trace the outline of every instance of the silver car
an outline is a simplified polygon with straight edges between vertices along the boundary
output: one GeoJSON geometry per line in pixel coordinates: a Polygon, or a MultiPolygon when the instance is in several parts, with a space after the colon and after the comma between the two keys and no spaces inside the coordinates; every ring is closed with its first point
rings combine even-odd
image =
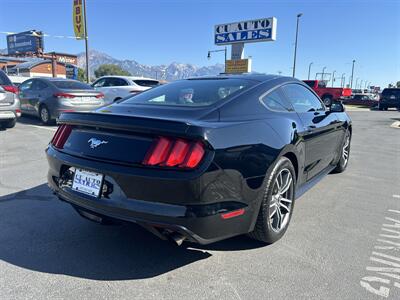
{"type": "Polygon", "coordinates": [[[75,80],[56,78],[34,78],[23,82],[19,87],[20,93],[21,109],[23,114],[27,114],[39,117],[44,124],[51,124],[61,113],[66,112],[78,111],[80,112],[91,111],[104,105],[104,95],[89,85],[75,80]]]}
{"type": "Polygon", "coordinates": [[[0,128],[11,128],[15,126],[17,118],[21,116],[20,103],[18,96],[18,88],[12,84],[10,80],[4,72],[0,70],[0,128]]]}

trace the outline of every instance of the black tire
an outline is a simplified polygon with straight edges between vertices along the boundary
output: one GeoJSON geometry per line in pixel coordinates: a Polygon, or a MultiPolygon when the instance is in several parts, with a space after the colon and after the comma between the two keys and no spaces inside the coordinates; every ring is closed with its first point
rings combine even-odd
{"type": "Polygon", "coordinates": [[[333,169],[332,173],[340,173],[344,172],[347,167],[350,156],[351,136],[349,131],[347,131],[345,135],[345,137],[342,146],[341,145],[340,159],[334,170],[333,169]],[[347,150],[347,160],[345,157],[344,152],[346,148],[347,150]],[[348,143],[348,145],[345,144],[348,143]]]}
{"type": "Polygon", "coordinates": [[[41,105],[39,109],[39,117],[40,119],[43,124],[48,125],[52,124],[53,120],[51,119],[51,115],[49,110],[48,109],[45,105],[41,105]],[[47,118],[44,116],[47,115],[47,118]]]}
{"type": "Polygon", "coordinates": [[[325,105],[326,106],[330,106],[333,102],[332,96],[326,95],[328,96],[323,96],[322,100],[325,105]]]}
{"type": "Polygon", "coordinates": [[[4,127],[7,128],[11,128],[15,127],[16,123],[16,119],[13,119],[9,120],[5,122],[4,123],[4,127]]]}
{"type": "Polygon", "coordinates": [[[265,190],[261,204],[254,230],[248,234],[252,238],[267,244],[271,244],[279,240],[285,233],[289,225],[293,210],[294,204],[295,178],[295,170],[290,160],[285,157],[281,157],[266,178],[265,190]],[[292,179],[289,188],[285,197],[292,202],[281,202],[291,209],[283,216],[285,225],[278,231],[274,228],[276,224],[274,224],[271,215],[274,216],[282,215],[282,207],[271,206],[276,202],[280,202],[272,199],[276,189],[276,181],[278,177],[283,172],[290,173],[292,179]],[[275,207],[275,215],[274,212],[274,207],[275,207]],[[278,215],[278,209],[280,213],[278,215]]]}

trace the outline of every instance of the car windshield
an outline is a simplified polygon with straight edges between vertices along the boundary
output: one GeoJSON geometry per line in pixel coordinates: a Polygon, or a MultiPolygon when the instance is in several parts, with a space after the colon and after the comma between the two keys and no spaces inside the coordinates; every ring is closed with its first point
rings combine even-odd
{"type": "Polygon", "coordinates": [[[92,87],[88,85],[77,81],[67,80],[59,80],[55,81],[52,81],[52,82],[57,88],[64,89],[80,89],[89,90],[93,89],[92,87]]]}
{"type": "Polygon", "coordinates": [[[129,98],[122,103],[125,104],[165,105],[182,106],[195,107],[211,105],[222,100],[230,98],[247,89],[257,83],[257,82],[249,80],[228,78],[222,78],[220,79],[198,79],[178,81],[154,88],[142,93],[129,98]]]}
{"type": "Polygon", "coordinates": [[[135,83],[138,85],[146,87],[153,87],[159,85],[159,82],[155,80],[134,80],[134,84],[135,83]]]}

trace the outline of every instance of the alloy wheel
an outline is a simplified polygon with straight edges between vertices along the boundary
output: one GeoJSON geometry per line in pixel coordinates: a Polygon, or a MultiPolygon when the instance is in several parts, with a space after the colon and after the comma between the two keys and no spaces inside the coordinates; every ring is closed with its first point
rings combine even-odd
{"type": "Polygon", "coordinates": [[[293,178],[291,173],[288,168],[283,168],[278,174],[276,178],[273,186],[273,190],[272,197],[269,208],[269,220],[271,227],[275,232],[279,232],[286,227],[289,222],[290,214],[292,208],[293,196],[293,185],[294,187],[293,178]]]}
{"type": "Polygon", "coordinates": [[[342,153],[343,165],[345,166],[347,164],[349,156],[350,144],[350,137],[348,136],[347,135],[346,140],[342,149],[342,153]]]}
{"type": "Polygon", "coordinates": [[[42,108],[40,112],[41,118],[41,120],[45,123],[47,123],[49,120],[49,113],[47,109],[46,108],[42,108]]]}

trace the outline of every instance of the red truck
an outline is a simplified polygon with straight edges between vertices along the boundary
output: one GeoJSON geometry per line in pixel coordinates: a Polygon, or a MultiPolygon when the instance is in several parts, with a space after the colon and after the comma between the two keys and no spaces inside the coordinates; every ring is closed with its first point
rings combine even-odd
{"type": "Polygon", "coordinates": [[[352,93],[352,89],[350,88],[338,88],[330,87],[332,88],[327,87],[327,83],[326,81],[316,80],[304,80],[303,82],[305,83],[316,92],[316,93],[324,102],[325,103],[331,101],[336,101],[349,97],[351,97],[352,93]]]}

